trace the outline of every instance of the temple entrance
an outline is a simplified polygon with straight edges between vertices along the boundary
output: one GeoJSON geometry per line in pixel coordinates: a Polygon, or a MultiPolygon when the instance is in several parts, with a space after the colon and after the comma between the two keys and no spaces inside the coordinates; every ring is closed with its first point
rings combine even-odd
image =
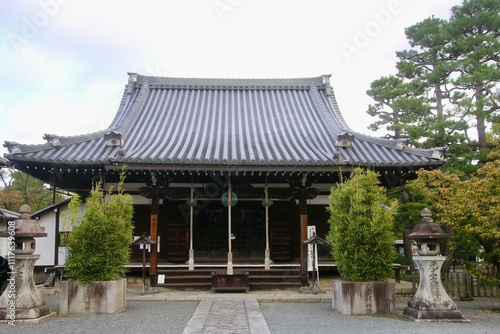
{"type": "MultiPolygon", "coordinates": [[[[265,243],[265,222],[264,211],[260,202],[239,202],[238,205],[232,208],[232,223],[231,227],[233,236],[232,245],[233,261],[263,261],[264,257],[265,243]]],[[[196,215],[194,220],[193,239],[195,254],[195,260],[200,261],[208,260],[217,261],[224,261],[227,259],[228,245],[228,213],[226,208],[219,204],[211,203],[211,205],[196,215]]]]}
{"type": "MultiPolygon", "coordinates": [[[[228,242],[228,209],[218,201],[211,201],[200,205],[200,209],[194,211],[193,222],[193,246],[195,263],[204,262],[227,262],[228,242]]],[[[233,263],[247,263],[251,262],[264,263],[266,243],[265,218],[265,210],[260,201],[239,201],[237,205],[232,208],[232,233],[235,237],[232,242],[233,263]]],[[[190,245],[189,234],[189,214],[185,204],[180,202],[161,207],[158,224],[159,247],[158,258],[159,262],[169,262],[184,263],[188,262],[190,245]]],[[[300,241],[295,227],[298,227],[296,208],[286,203],[275,203],[269,210],[269,239],[271,260],[279,262],[286,262],[296,259],[300,251],[300,241]]],[[[150,206],[135,206],[134,219],[136,223],[134,235],[138,236],[144,233],[149,234],[150,206]]],[[[142,261],[142,252],[136,247],[132,247],[131,261],[142,261]]]]}

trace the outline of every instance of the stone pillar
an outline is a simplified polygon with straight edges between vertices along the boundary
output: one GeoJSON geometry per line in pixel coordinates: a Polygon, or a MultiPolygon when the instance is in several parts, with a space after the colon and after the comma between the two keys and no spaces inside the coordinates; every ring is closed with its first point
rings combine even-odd
{"type": "Polygon", "coordinates": [[[21,217],[15,221],[9,222],[7,230],[0,233],[0,237],[8,237],[8,251],[7,258],[9,263],[10,275],[7,286],[4,292],[0,297],[0,320],[4,320],[13,326],[15,321],[32,322],[38,322],[56,315],[50,312],[50,308],[46,303],[35,284],[33,274],[35,262],[40,258],[40,255],[34,253],[36,244],[34,237],[43,237],[48,236],[42,229],[37,221],[30,218],[29,214],[31,210],[28,205],[23,205],[20,209],[21,217]]]}
{"type": "Polygon", "coordinates": [[[441,268],[446,259],[441,256],[414,256],[413,259],[418,265],[420,276],[420,282],[417,291],[404,310],[403,315],[416,320],[439,321],[445,320],[450,321],[466,321],[461,313],[458,309],[456,304],[448,295],[441,282],[441,268]]]}

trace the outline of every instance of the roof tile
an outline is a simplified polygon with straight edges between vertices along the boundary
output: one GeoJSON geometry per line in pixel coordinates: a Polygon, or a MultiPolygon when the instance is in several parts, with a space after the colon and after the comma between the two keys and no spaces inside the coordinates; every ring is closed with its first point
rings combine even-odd
{"type": "MultiPolygon", "coordinates": [[[[445,161],[432,158],[432,151],[406,148],[396,151],[397,141],[377,138],[357,133],[349,129],[340,112],[328,79],[324,76],[309,78],[287,79],[202,79],[155,77],[132,74],[133,78],[126,86],[118,112],[108,128],[100,132],[70,137],[57,136],[61,145],[56,147],[50,144],[32,145],[16,144],[16,154],[12,151],[5,156],[12,161],[33,161],[74,165],[108,164],[114,161],[119,161],[129,164],[184,165],[276,166],[338,166],[344,164],[360,166],[417,166],[440,165],[445,161]],[[345,148],[336,147],[337,136],[344,133],[354,136],[353,146],[345,148]],[[107,146],[105,138],[111,133],[119,133],[122,137],[122,147],[107,146]]],[[[5,142],[9,150],[14,142],[5,142]]]]}

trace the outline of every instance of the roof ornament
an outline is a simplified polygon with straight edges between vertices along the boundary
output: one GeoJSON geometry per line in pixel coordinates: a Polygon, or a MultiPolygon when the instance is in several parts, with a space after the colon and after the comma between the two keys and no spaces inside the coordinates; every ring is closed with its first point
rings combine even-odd
{"type": "Polygon", "coordinates": [[[134,85],[137,81],[138,75],[137,73],[129,72],[128,73],[129,77],[128,80],[128,84],[126,85],[125,94],[130,95],[132,92],[133,91],[134,85]]]}
{"type": "Polygon", "coordinates": [[[5,141],[3,146],[6,147],[11,154],[22,153],[21,146],[19,143],[11,141],[5,141]]]}
{"type": "Polygon", "coordinates": [[[406,139],[398,139],[396,144],[395,149],[401,151],[406,147],[409,142],[409,140],[405,138],[406,139]]]}
{"type": "Polygon", "coordinates": [[[332,95],[332,88],[330,84],[330,80],[331,74],[327,75],[322,75],[322,81],[325,86],[325,90],[328,96],[332,95]]]}
{"type": "Polygon", "coordinates": [[[58,136],[54,134],[44,134],[44,135],[43,139],[47,140],[48,143],[52,144],[52,146],[56,147],[61,146],[61,142],[60,141],[59,136],[58,136]]]}
{"type": "Polygon", "coordinates": [[[444,148],[442,147],[438,147],[433,149],[431,158],[438,159],[444,159],[444,148]]]}
{"type": "Polygon", "coordinates": [[[128,73],[129,77],[128,82],[130,84],[136,83],[137,81],[138,74],[137,73],[129,72],[128,73]]]}
{"type": "Polygon", "coordinates": [[[106,146],[115,147],[121,147],[123,146],[123,142],[121,133],[113,131],[110,132],[105,134],[104,137],[106,141],[106,146]]]}
{"type": "Polygon", "coordinates": [[[114,165],[118,165],[118,163],[122,163],[126,154],[126,151],[122,148],[118,148],[120,149],[116,150],[114,156],[111,156],[109,159],[110,162],[116,164],[114,165]]]}
{"type": "Polygon", "coordinates": [[[351,134],[346,133],[344,132],[338,136],[336,146],[339,147],[347,148],[352,147],[353,139],[354,141],[354,136],[351,134]]]}

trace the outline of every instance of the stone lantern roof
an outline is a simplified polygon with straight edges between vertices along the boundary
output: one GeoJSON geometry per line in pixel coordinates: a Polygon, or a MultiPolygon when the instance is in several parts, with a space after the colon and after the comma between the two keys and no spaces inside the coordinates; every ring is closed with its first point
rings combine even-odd
{"type": "MultiPolygon", "coordinates": [[[[37,220],[31,219],[29,213],[32,211],[28,205],[24,204],[19,210],[21,217],[16,219],[15,226],[15,237],[45,237],[48,235],[39,224],[37,220]]],[[[0,237],[9,237],[9,231],[0,231],[0,237]]]]}
{"type": "Polygon", "coordinates": [[[431,217],[432,213],[427,207],[421,211],[422,220],[420,224],[415,225],[411,232],[406,236],[410,239],[416,239],[414,240],[423,239],[446,239],[450,237],[450,235],[445,233],[442,229],[439,224],[435,223],[431,217]]]}

